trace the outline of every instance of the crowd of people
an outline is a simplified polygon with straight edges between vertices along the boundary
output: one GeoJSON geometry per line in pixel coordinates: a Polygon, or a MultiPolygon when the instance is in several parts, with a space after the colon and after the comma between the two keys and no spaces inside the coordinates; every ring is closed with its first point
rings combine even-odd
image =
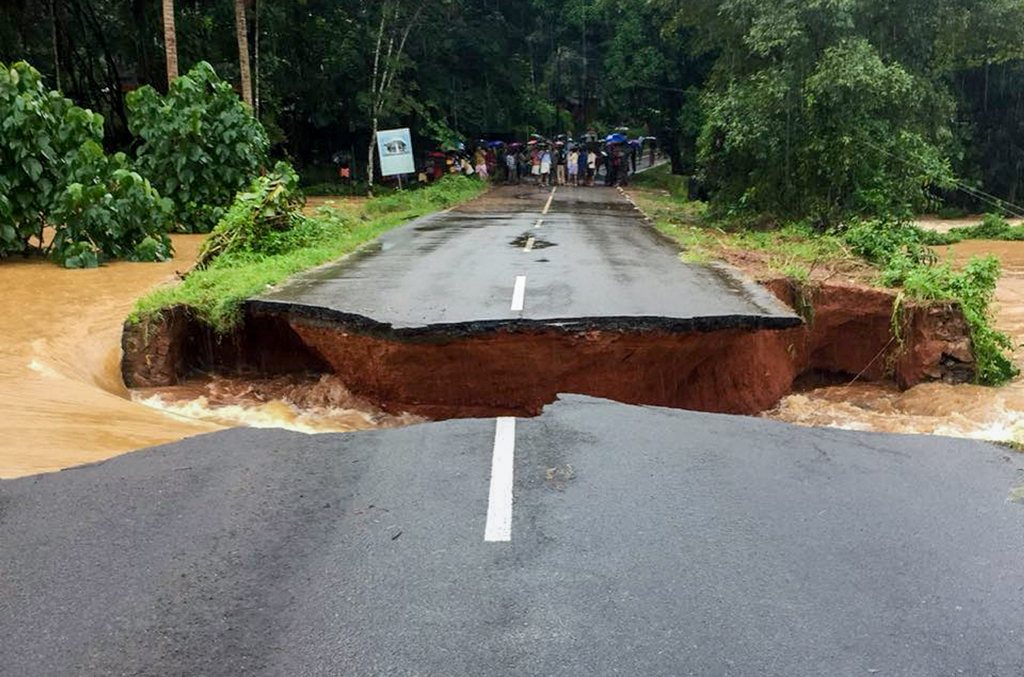
{"type": "Polygon", "coordinates": [[[550,140],[534,134],[527,142],[478,141],[469,148],[463,146],[445,151],[434,151],[427,156],[426,177],[435,180],[447,174],[466,174],[508,184],[531,183],[540,186],[592,186],[599,183],[609,186],[626,185],[646,152],[649,163],[653,165],[656,151],[656,138],[644,137],[630,140],[623,134],[617,133],[601,138],[590,132],[578,141],[563,135],[550,140]]]}

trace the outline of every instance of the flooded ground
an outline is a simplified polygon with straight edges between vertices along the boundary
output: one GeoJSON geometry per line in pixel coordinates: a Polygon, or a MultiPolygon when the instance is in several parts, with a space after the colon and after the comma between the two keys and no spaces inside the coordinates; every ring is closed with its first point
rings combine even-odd
{"type": "Polygon", "coordinates": [[[306,432],[348,430],[394,424],[398,421],[376,417],[371,413],[313,407],[306,411],[276,396],[287,392],[214,382],[198,387],[187,386],[162,392],[128,394],[120,378],[120,340],[122,324],[137,298],[156,285],[173,281],[177,271],[186,269],[194,259],[203,235],[174,235],[176,259],[163,263],[116,263],[94,270],[67,270],[43,260],[7,260],[0,263],[0,337],[0,407],[4,435],[0,436],[0,479],[43,472],[108,458],[125,452],[231,426],[244,425],[285,427],[306,432]]]}
{"type": "MultiPolygon", "coordinates": [[[[858,383],[850,385],[825,387],[791,395],[765,416],[798,424],[835,427],[858,430],[938,434],[1004,441],[1024,441],[1024,378],[1020,377],[999,388],[935,383],[923,384],[901,393],[894,387],[858,383]]],[[[941,256],[962,264],[975,255],[994,254],[1002,260],[1003,272],[996,292],[996,325],[1012,337],[1017,348],[1013,358],[1018,367],[1024,368],[1024,280],[1024,242],[974,240],[936,249],[941,256]]]]}
{"type": "Polygon", "coordinates": [[[119,370],[121,325],[137,297],[154,285],[171,279],[193,259],[202,236],[175,236],[176,260],[163,263],[118,263],[94,270],[67,270],[45,260],[6,260],[0,264],[0,337],[0,409],[3,413],[4,436],[0,436],[0,478],[53,470],[105,458],[123,452],[217,429],[213,423],[174,418],[131,402],[121,382],[119,370]]]}

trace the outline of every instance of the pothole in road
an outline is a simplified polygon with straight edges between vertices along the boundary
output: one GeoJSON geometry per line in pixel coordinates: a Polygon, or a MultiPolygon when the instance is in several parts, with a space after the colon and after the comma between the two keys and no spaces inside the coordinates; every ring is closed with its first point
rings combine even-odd
{"type": "Polygon", "coordinates": [[[511,241],[509,245],[518,248],[522,248],[526,246],[529,240],[533,239],[532,249],[536,250],[554,246],[558,246],[556,244],[539,238],[528,232],[526,232],[511,241]]]}

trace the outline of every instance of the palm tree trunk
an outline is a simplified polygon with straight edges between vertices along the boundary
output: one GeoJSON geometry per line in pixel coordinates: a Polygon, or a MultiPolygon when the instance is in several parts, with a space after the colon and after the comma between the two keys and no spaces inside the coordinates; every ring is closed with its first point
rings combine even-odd
{"type": "Polygon", "coordinates": [[[246,16],[246,0],[235,0],[236,35],[239,53],[240,76],[243,100],[251,107],[253,107],[253,98],[249,56],[248,35],[246,16]]]}
{"type": "Polygon", "coordinates": [[[178,76],[177,46],[174,13],[174,0],[162,0],[164,37],[165,47],[167,78],[168,88],[178,76]]]}

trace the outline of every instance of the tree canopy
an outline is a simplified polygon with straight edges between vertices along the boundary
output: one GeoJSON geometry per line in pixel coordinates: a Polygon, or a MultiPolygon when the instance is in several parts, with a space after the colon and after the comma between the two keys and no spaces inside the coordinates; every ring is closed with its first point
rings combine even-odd
{"type": "MultiPolygon", "coordinates": [[[[364,162],[374,126],[408,126],[427,144],[540,133],[574,133],[622,126],[658,137],[676,172],[696,175],[720,209],[833,219],[848,213],[899,212],[923,207],[930,199],[1019,201],[1024,175],[1024,0],[436,0],[250,0],[245,10],[256,114],[267,130],[274,154],[304,166],[327,163],[341,150],[364,162]],[[402,49],[390,52],[388,88],[379,89],[381,46],[392,37],[406,38],[402,49]]],[[[0,0],[0,62],[28,61],[43,73],[48,86],[105,117],[104,143],[109,151],[127,149],[133,142],[126,93],[147,85],[166,92],[161,0],[0,0]]],[[[236,2],[176,0],[177,55],[183,72],[204,61],[241,92],[236,2]]]]}

